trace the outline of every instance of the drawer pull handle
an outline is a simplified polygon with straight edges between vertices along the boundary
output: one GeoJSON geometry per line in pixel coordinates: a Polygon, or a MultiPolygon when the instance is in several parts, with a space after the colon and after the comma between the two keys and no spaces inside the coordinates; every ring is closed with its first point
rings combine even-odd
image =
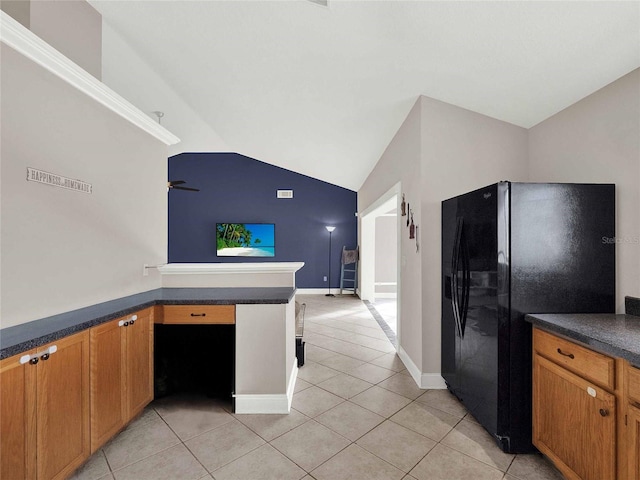
{"type": "Polygon", "coordinates": [[[193,317],[205,317],[206,315],[206,313],[202,313],[198,314],[194,313],[189,314],[193,317]]]}
{"type": "Polygon", "coordinates": [[[600,408],[599,412],[602,417],[605,417],[609,414],[608,410],[600,408]]]}
{"type": "Polygon", "coordinates": [[[569,359],[573,359],[575,358],[573,354],[571,353],[567,353],[563,352],[559,347],[557,350],[558,353],[562,355],[571,358],[569,359]]]}

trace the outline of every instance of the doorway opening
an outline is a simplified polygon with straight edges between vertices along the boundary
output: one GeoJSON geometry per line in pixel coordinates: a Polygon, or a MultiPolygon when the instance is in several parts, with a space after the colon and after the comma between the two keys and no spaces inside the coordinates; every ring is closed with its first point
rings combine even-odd
{"type": "Polygon", "coordinates": [[[400,184],[398,183],[375,202],[361,214],[362,237],[361,264],[361,280],[360,293],[362,299],[396,348],[399,344],[401,326],[400,315],[400,304],[398,300],[400,296],[400,225],[399,206],[400,184]]]}

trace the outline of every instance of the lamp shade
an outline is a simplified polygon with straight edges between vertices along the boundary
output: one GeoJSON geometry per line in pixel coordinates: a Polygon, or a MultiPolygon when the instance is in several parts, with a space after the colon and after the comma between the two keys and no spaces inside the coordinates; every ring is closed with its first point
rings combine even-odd
{"type": "Polygon", "coordinates": [[[334,226],[325,226],[325,228],[326,228],[328,232],[332,232],[337,228],[334,226]]]}

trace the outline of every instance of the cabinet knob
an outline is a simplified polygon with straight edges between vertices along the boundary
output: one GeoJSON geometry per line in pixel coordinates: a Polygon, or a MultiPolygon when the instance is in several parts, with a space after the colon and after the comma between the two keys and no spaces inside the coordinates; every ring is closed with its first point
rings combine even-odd
{"type": "Polygon", "coordinates": [[[133,319],[131,320],[130,320],[129,324],[132,325],[134,324],[135,320],[133,319]]]}
{"type": "Polygon", "coordinates": [[[124,326],[127,327],[129,324],[128,320],[127,322],[124,322],[124,326]]]}
{"type": "Polygon", "coordinates": [[[50,354],[48,353],[44,353],[46,354],[43,354],[40,358],[44,361],[48,360],[50,356],[50,354]]]}
{"type": "Polygon", "coordinates": [[[34,365],[38,363],[39,362],[39,358],[38,357],[34,357],[29,360],[30,365],[31,364],[34,365]]]}
{"type": "Polygon", "coordinates": [[[604,417],[608,416],[609,413],[608,410],[600,408],[599,412],[602,417],[604,417]]]}

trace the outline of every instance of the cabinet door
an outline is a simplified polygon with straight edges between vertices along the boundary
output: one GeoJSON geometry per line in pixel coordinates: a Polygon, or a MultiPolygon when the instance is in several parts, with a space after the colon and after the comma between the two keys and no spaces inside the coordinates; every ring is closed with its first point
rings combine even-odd
{"type": "Polygon", "coordinates": [[[127,342],[126,351],[127,359],[125,363],[126,367],[128,407],[128,419],[138,414],[153,398],[153,320],[150,308],[140,312],[134,322],[129,321],[129,325],[125,328],[127,335],[127,342]]]}
{"type": "Polygon", "coordinates": [[[90,452],[89,395],[89,331],[84,331],[38,349],[39,352],[56,350],[49,355],[41,355],[37,367],[37,480],[64,479],[87,458],[90,452]]]}
{"type": "Polygon", "coordinates": [[[127,405],[125,401],[126,384],[125,380],[125,337],[126,331],[123,320],[119,319],[91,328],[90,333],[90,371],[91,393],[91,451],[94,452],[123,427],[127,420],[127,405]]]}
{"type": "Polygon", "coordinates": [[[629,480],[640,480],[640,408],[636,408],[635,406],[629,406],[628,413],[628,426],[627,449],[627,454],[629,470],[629,480]]]}
{"type": "Polygon", "coordinates": [[[23,354],[5,359],[0,362],[0,478],[10,480],[25,480],[35,478],[36,457],[35,432],[36,412],[35,408],[36,390],[36,366],[24,361],[21,363],[21,356],[27,358],[36,351],[30,351],[23,354]]]}
{"type": "Polygon", "coordinates": [[[533,433],[533,444],[548,456],[568,479],[599,480],[615,480],[616,438],[616,408],[615,397],[602,389],[542,357],[535,354],[534,359],[533,433]]]}

